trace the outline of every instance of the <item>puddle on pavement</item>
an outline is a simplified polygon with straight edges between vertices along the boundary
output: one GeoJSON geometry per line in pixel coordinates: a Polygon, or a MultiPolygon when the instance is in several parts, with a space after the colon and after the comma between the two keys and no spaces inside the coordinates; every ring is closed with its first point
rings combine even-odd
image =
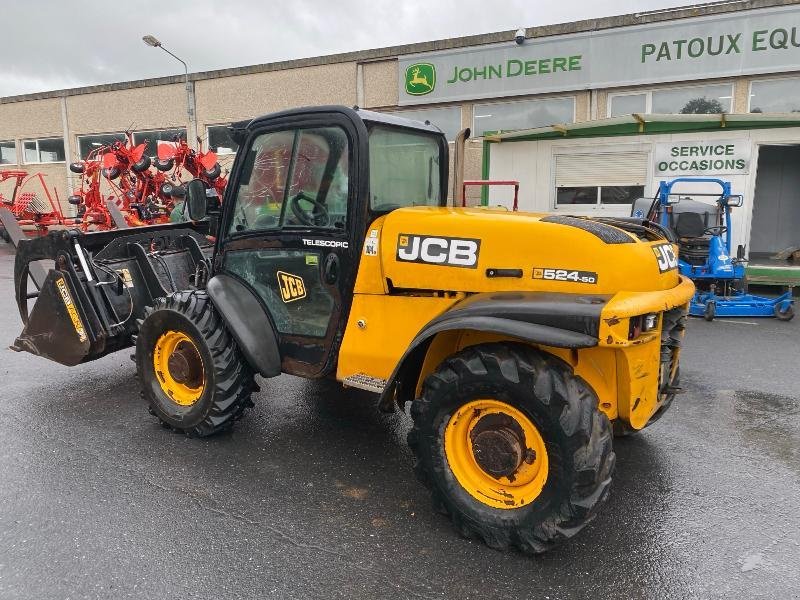
{"type": "Polygon", "coordinates": [[[793,398],[757,391],[734,391],[731,397],[738,430],[746,443],[756,451],[779,461],[800,477],[800,399],[793,398]]]}

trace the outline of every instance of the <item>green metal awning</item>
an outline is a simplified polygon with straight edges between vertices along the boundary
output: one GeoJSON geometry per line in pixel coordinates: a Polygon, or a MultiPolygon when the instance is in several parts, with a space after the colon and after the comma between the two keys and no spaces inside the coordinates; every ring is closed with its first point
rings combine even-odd
{"type": "Polygon", "coordinates": [[[674,133],[686,133],[721,129],[734,130],[800,127],[800,113],[778,114],[748,113],[750,114],[634,114],[578,123],[559,124],[533,129],[484,134],[484,141],[491,143],[553,139],[674,133]]]}

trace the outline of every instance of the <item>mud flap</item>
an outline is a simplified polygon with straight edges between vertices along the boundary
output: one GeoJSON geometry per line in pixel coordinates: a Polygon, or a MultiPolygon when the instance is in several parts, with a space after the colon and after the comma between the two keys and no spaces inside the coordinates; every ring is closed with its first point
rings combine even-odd
{"type": "Polygon", "coordinates": [[[73,366],[81,363],[90,352],[91,344],[84,314],[77,296],[72,289],[67,274],[52,269],[47,275],[42,286],[37,300],[29,316],[27,323],[11,349],[17,351],[25,351],[54,361],[67,366],[73,366]]]}

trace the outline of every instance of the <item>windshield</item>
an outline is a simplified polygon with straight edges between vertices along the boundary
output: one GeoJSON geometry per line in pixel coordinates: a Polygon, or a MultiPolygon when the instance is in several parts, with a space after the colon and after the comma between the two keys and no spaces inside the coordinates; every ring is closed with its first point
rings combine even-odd
{"type": "Polygon", "coordinates": [[[401,129],[379,126],[371,128],[369,140],[370,178],[370,208],[377,213],[409,206],[439,206],[441,197],[440,164],[440,148],[437,138],[433,136],[401,129]]]}

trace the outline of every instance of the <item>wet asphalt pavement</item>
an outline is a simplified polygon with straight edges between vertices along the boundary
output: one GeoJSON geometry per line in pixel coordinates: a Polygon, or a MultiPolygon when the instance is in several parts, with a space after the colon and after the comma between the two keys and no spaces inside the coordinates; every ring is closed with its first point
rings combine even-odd
{"type": "Polygon", "coordinates": [[[452,598],[800,598],[800,321],[691,321],[682,366],[684,393],[660,422],[636,437],[616,441],[617,467],[611,498],[591,525],[562,547],[538,558],[497,552],[459,537],[445,518],[433,511],[427,492],[414,479],[405,440],[409,417],[379,414],[370,395],[286,376],[263,382],[254,407],[232,432],[209,440],[188,439],[161,428],[141,403],[128,351],[73,369],[6,349],[22,327],[12,298],[13,255],[0,243],[0,598],[452,598]]]}

